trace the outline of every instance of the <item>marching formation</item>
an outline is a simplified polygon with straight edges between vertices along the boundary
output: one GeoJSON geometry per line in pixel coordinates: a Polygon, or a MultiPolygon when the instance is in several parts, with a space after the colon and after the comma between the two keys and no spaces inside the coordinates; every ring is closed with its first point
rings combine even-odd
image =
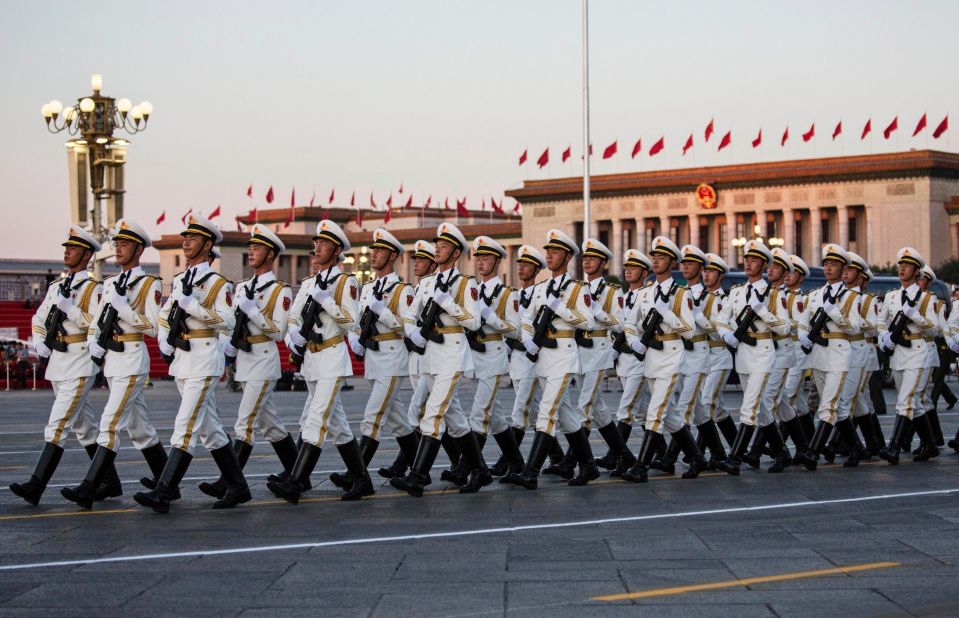
{"type": "Polygon", "coordinates": [[[346,469],[329,477],[349,502],[375,493],[368,467],[386,434],[399,445],[396,461],[377,472],[410,496],[422,497],[441,448],[450,460],[439,479],[472,494],[495,480],[535,491],[541,475],[554,475],[577,487],[600,477],[600,467],[626,482],[644,483],[653,470],[692,479],[708,468],[739,476],[743,464],[758,469],[764,454],[773,460],[767,472],[780,473],[792,465],[815,471],[821,457],[851,467],[874,456],[896,465],[905,451],[921,462],[937,456],[944,439],[930,394],[938,336],[959,353],[959,310],[946,317],[944,305],[927,289],[936,277],[918,252],[906,246],[897,253],[899,288],[879,297],[867,291],[872,274],[864,258],[833,243],[821,247],[825,285],[806,293],[802,287],[811,270],[801,258],[753,239],[743,246],[745,283],[723,288],[731,268],[718,255],[656,236],[647,255],[633,248],[624,252],[624,289],[604,278],[613,253],[596,238],[578,244],[562,230],[549,230],[542,250],[524,244],[516,255],[519,290],[507,286],[500,277],[509,253],[493,238],[481,235],[470,242],[454,224],[442,223],[431,241],[417,241],[410,256],[417,283],[402,282],[394,267],[406,249],[386,228],[374,230],[369,262],[377,278],[363,285],[338,267],[351,243],[339,225],[326,219],[317,225],[310,273],[295,293],[274,275],[274,263],[286,247],[277,235],[259,223],[251,228],[248,254],[252,277],[235,285],[210,267],[223,234],[209,219],[193,214],[181,234],[186,270],[174,277],[171,296],[162,303],[161,280],[142,271],[139,258],[151,240],[141,225],[122,219],[111,233],[121,273],[101,283],[88,276],[87,265],[100,246],[88,232],[74,226],[63,244],[66,275],[51,284],[33,320],[34,342],[55,396],[35,473],[9,489],[32,505],[38,504],[59,463],[68,434],[72,431],[92,459],[85,479],[60,494],[83,509],[123,493],[114,462],[124,431],[151,469],[135,502],[162,513],[181,497],[181,484],[198,441],[211,453],[221,477],[198,487],[221,510],[252,500],[243,471],[258,436],[271,444],[283,469],[267,479],[270,492],[294,504],[312,487],[311,476],[329,437],[346,469]],[[149,421],[143,388],[150,373],[146,337],[156,337],[181,397],[168,449],[149,421]],[[280,420],[271,396],[282,371],[278,341],[284,341],[309,388],[295,439],[280,420]],[[880,368],[880,355],[887,357],[897,388],[895,425],[885,440],[868,389],[869,377],[880,368]],[[356,439],[339,393],[353,371],[349,351],[362,359],[371,390],[356,439]],[[228,358],[234,359],[243,392],[231,438],[218,415],[214,394],[228,358]],[[609,409],[600,395],[603,378],[612,369],[623,385],[619,406],[609,409]],[[87,395],[101,370],[111,391],[98,421],[87,395]],[[738,414],[725,406],[723,389],[734,369],[744,392],[738,414]],[[472,403],[461,402],[458,389],[465,377],[476,384],[472,403]],[[596,459],[589,438],[595,429],[609,450],[596,459]],[[501,455],[490,466],[482,450],[491,436],[501,455]],[[473,261],[475,278],[457,270],[462,255],[473,261]],[[398,396],[404,376],[413,386],[409,403],[398,396]],[[500,391],[511,384],[515,397],[507,409],[500,391]],[[577,281],[568,271],[577,259],[586,279],[577,281]],[[531,447],[525,459],[519,447],[531,431],[531,447]],[[679,268],[686,284],[673,278],[679,268]]]}

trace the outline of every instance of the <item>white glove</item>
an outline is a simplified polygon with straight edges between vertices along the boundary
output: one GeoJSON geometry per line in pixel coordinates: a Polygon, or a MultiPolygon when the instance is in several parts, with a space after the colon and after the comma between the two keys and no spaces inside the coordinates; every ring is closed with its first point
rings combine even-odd
{"type": "Polygon", "coordinates": [[[671,313],[670,304],[659,299],[657,299],[654,304],[654,307],[659,314],[665,317],[667,315],[671,313]]]}
{"type": "Polygon", "coordinates": [[[434,302],[445,308],[448,302],[452,300],[452,296],[447,292],[439,291],[433,296],[434,302]]]}
{"type": "Polygon", "coordinates": [[[620,354],[617,350],[613,349],[611,349],[612,357],[613,362],[616,363],[620,354]]]}
{"type": "Polygon", "coordinates": [[[254,299],[248,298],[244,293],[241,297],[237,307],[245,314],[249,316],[259,311],[259,308],[255,298],[254,299]]]}
{"type": "Polygon", "coordinates": [[[604,311],[600,308],[594,309],[594,317],[601,322],[609,322],[609,315],[604,311]]]}
{"type": "Polygon", "coordinates": [[[827,315],[834,321],[838,322],[842,320],[842,316],[841,312],[836,304],[831,302],[828,302],[823,305],[823,308],[827,315]]]}
{"type": "Polygon", "coordinates": [[[47,358],[51,356],[52,350],[46,346],[42,339],[38,339],[34,345],[37,355],[43,358],[47,358]]]}
{"type": "Polygon", "coordinates": [[[909,305],[905,305],[902,309],[903,313],[912,321],[916,321],[916,319],[920,317],[920,312],[913,306],[909,305]]]}
{"type": "Polygon", "coordinates": [[[703,315],[703,305],[694,303],[692,311],[694,318],[703,315]]]}
{"type": "Polygon", "coordinates": [[[183,294],[182,291],[178,291],[175,295],[175,299],[180,307],[185,311],[189,310],[189,308],[194,304],[195,300],[192,294],[188,295],[183,294]]]}
{"type": "Polygon", "coordinates": [[[366,348],[360,343],[358,335],[352,332],[348,333],[348,341],[350,348],[356,356],[361,356],[365,355],[366,348]]]}
{"type": "Polygon", "coordinates": [[[231,344],[230,340],[225,340],[223,343],[223,351],[226,356],[232,357],[236,357],[239,351],[231,344]]]}
{"type": "Polygon", "coordinates": [[[298,327],[295,327],[289,330],[289,337],[292,344],[296,347],[301,347],[306,345],[307,341],[302,335],[298,327]]]}
{"type": "Polygon", "coordinates": [[[959,336],[956,337],[948,338],[946,340],[948,346],[954,353],[959,354],[959,336]]]}
{"type": "Polygon", "coordinates": [[[523,344],[529,354],[534,355],[538,354],[540,350],[539,346],[535,344],[531,335],[525,333],[522,338],[523,344]]]}
{"type": "Polygon", "coordinates": [[[880,336],[879,341],[880,348],[886,351],[890,351],[894,349],[895,345],[892,339],[892,335],[887,331],[880,336]]]}
{"type": "Polygon", "coordinates": [[[107,294],[105,294],[104,301],[110,304],[119,311],[120,311],[122,307],[129,307],[129,297],[125,294],[121,295],[116,293],[115,291],[111,289],[114,286],[107,286],[107,294]]]}
{"type": "Polygon", "coordinates": [[[379,316],[386,310],[386,306],[384,302],[380,299],[374,297],[370,300],[368,304],[368,308],[375,314],[379,316]]]}
{"type": "Polygon", "coordinates": [[[162,354],[166,356],[170,356],[174,355],[175,351],[174,346],[170,345],[164,338],[159,341],[159,347],[162,354]]]}
{"type": "Polygon", "coordinates": [[[318,286],[315,286],[311,293],[312,298],[318,303],[322,305],[323,303],[331,298],[331,296],[329,292],[323,289],[318,286]]]}
{"type": "Polygon", "coordinates": [[[71,297],[64,297],[58,293],[57,295],[56,306],[65,314],[69,312],[69,311],[74,305],[73,301],[71,297]]]}
{"type": "Polygon", "coordinates": [[[800,332],[798,336],[800,341],[801,347],[808,349],[812,348],[814,344],[808,335],[804,332],[800,332]]]}
{"type": "Polygon", "coordinates": [[[484,304],[480,312],[482,320],[487,320],[489,316],[493,313],[493,307],[484,304]]]}
{"type": "Polygon", "coordinates": [[[644,345],[641,340],[637,337],[630,342],[630,346],[635,353],[640,355],[644,355],[648,350],[647,346],[644,345]]]}
{"type": "Polygon", "coordinates": [[[423,337],[419,328],[418,328],[409,333],[409,337],[413,344],[418,348],[425,348],[427,344],[427,340],[423,337]]]}
{"type": "Polygon", "coordinates": [[[553,297],[548,300],[547,305],[551,311],[556,312],[563,303],[562,297],[553,297]]]}
{"type": "Polygon", "coordinates": [[[766,305],[765,302],[761,301],[757,299],[754,299],[750,301],[749,305],[753,312],[759,314],[763,311],[766,305]]]}
{"type": "Polygon", "coordinates": [[[94,340],[90,340],[88,343],[88,350],[90,354],[94,358],[101,358],[106,354],[106,350],[102,347],[94,340]]]}
{"type": "Polygon", "coordinates": [[[726,344],[734,349],[738,348],[739,341],[732,332],[728,332],[723,335],[723,339],[726,344]]]}
{"type": "Polygon", "coordinates": [[[111,297],[109,302],[116,310],[119,317],[123,320],[131,324],[136,321],[136,314],[129,304],[129,298],[125,295],[114,294],[111,297]]]}

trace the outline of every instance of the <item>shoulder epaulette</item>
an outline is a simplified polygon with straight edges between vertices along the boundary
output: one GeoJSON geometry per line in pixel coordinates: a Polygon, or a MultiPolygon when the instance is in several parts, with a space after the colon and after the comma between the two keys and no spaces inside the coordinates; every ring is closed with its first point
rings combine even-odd
{"type": "Polygon", "coordinates": [[[313,278],[317,275],[313,274],[315,275],[309,275],[306,277],[300,280],[300,283],[303,283],[309,279],[313,278]]]}
{"type": "Polygon", "coordinates": [[[654,285],[653,282],[648,282],[640,288],[638,289],[644,289],[653,285],[654,285]]]}
{"type": "Polygon", "coordinates": [[[607,282],[606,286],[612,289],[618,290],[622,290],[622,286],[618,284],[610,282],[607,282]]]}

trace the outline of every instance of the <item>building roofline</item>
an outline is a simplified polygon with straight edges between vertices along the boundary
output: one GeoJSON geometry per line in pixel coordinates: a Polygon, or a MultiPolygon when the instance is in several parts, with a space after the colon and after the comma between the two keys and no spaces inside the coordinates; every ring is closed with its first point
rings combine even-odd
{"type": "MultiPolygon", "coordinates": [[[[320,222],[325,216],[336,223],[348,223],[354,220],[357,212],[356,208],[333,207],[325,208],[321,206],[298,206],[293,208],[294,222],[320,222]]],[[[421,208],[417,207],[403,208],[392,208],[391,217],[396,218],[424,217],[456,218],[456,210],[441,208],[421,208]]],[[[273,208],[257,210],[257,222],[267,224],[284,223],[289,220],[290,208],[273,208]]],[[[486,211],[470,211],[472,217],[490,217],[494,220],[508,221],[520,219],[519,215],[486,211]]],[[[359,209],[364,219],[381,220],[386,216],[386,210],[374,210],[367,208],[359,209]]],[[[236,216],[235,220],[245,225],[251,225],[255,221],[247,214],[236,216]]]]}

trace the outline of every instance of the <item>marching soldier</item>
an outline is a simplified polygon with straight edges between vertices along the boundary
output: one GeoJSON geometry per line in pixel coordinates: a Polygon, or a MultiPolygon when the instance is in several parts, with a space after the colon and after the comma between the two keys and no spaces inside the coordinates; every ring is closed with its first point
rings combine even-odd
{"type": "Polygon", "coordinates": [[[338,264],[344,252],[349,250],[351,245],[344,231],[334,222],[324,219],[318,223],[313,240],[321,271],[302,281],[289,316],[290,338],[295,353],[302,356],[302,373],[311,391],[310,408],[300,435],[302,441],[290,477],[282,482],[268,482],[268,487],[276,496],[296,505],[302,493],[310,488],[309,478],[319,459],[323,444],[329,434],[347,468],[347,473],[353,481],[351,488],[341,496],[341,500],[352,501],[375,493],[357,441],[353,435],[342,403],[340,391],[345,378],[353,375],[352,364],[347,347],[346,335],[355,325],[358,318],[358,283],[354,277],[340,271],[338,264]]]}
{"type": "Polygon", "coordinates": [[[96,488],[104,481],[107,474],[115,474],[114,463],[119,447],[119,430],[126,430],[136,448],[142,452],[155,479],[159,477],[167,460],[167,455],[156,431],[148,419],[143,388],[149,375],[150,361],[144,337],[155,337],[157,333],[162,280],[146,274],[139,265],[143,250],[152,245],[149,236],[141,226],[127,219],[120,219],[111,234],[117,263],[121,270],[120,274],[107,279],[104,284],[106,294],[90,325],[87,344],[91,356],[101,364],[110,388],[109,397],[101,417],[97,449],[85,478],[79,486],[63,488],[60,495],[86,509],[91,508],[96,496],[96,488]],[[107,342],[106,348],[97,343],[105,337],[107,342]]]}
{"type": "Polygon", "coordinates": [[[743,390],[743,395],[738,432],[728,458],[716,466],[731,475],[738,475],[743,457],[750,440],[758,427],[761,440],[769,444],[775,460],[768,472],[780,472],[785,468],[787,456],[783,440],[771,414],[783,375],[775,372],[776,355],[773,337],[789,334],[789,324],[769,308],[781,304],[778,296],[762,276],[772,258],[770,250],[759,240],[749,240],[744,247],[744,271],[748,283],[731,288],[717,325],[722,338],[736,354],[736,368],[743,390]]]}
{"type": "Polygon", "coordinates": [[[863,449],[849,415],[851,403],[859,381],[850,375],[852,349],[849,341],[850,337],[860,334],[862,321],[858,293],[849,290],[842,284],[842,273],[849,261],[847,252],[836,244],[826,244],[822,250],[823,273],[827,284],[808,294],[808,305],[800,318],[799,333],[800,346],[808,353],[813,378],[820,398],[818,413],[819,420],[807,451],[798,458],[810,470],[815,469],[818,457],[823,451],[834,427],[850,446],[850,456],[843,465],[848,468],[857,465],[863,449]]]}
{"type": "MultiPolygon", "coordinates": [[[[87,398],[99,369],[88,352],[88,330],[99,308],[102,292],[101,284],[89,276],[87,269],[90,260],[100,248],[100,244],[87,231],[72,225],[65,243],[63,260],[67,274],[51,283],[41,304],[32,318],[34,346],[39,357],[48,360],[45,376],[52,384],[55,398],[44,432],[45,443],[30,479],[23,483],[14,483],[9,486],[11,492],[33,505],[37,505],[63,454],[63,448],[68,432],[72,431],[92,459],[97,449],[97,427],[92,408],[87,398]]],[[[111,462],[106,468],[103,478],[107,483],[101,488],[100,498],[119,496],[123,492],[111,462]]]]}
{"type": "MultiPolygon", "coordinates": [[[[937,409],[932,397],[932,393],[934,386],[934,376],[940,365],[938,350],[936,339],[941,336],[943,331],[946,327],[945,306],[938,298],[934,298],[937,321],[937,328],[934,335],[927,335],[926,341],[927,345],[927,360],[926,383],[921,392],[921,400],[923,409],[927,411],[937,446],[944,446],[944,441],[937,409]]],[[[936,273],[926,264],[922,269],[918,284],[922,290],[934,294],[930,287],[936,280],[936,273]]]]}
{"type": "MultiPolygon", "coordinates": [[[[257,223],[252,227],[248,245],[249,265],[253,270],[253,277],[239,283],[236,288],[236,307],[234,332],[232,336],[223,335],[225,356],[235,358],[236,368],[235,380],[242,385],[243,392],[234,429],[235,435],[233,445],[240,468],[244,469],[253,449],[254,429],[271,444],[286,472],[291,472],[297,453],[296,443],[279,418],[271,396],[281,375],[279,351],[276,343],[285,337],[292,300],[292,294],[289,285],[276,279],[273,268],[276,258],[287,249],[277,235],[262,224],[257,223]]],[[[200,483],[199,488],[202,492],[213,497],[222,498],[227,492],[227,480],[222,476],[213,483],[200,483]]]]}
{"type": "MultiPolygon", "coordinates": [[[[623,294],[623,332],[616,335],[613,347],[614,364],[622,387],[622,393],[616,415],[617,427],[623,438],[624,443],[628,441],[632,431],[632,424],[634,416],[640,424],[644,424],[649,401],[649,393],[645,379],[643,362],[628,345],[628,338],[639,336],[628,317],[637,309],[640,291],[647,286],[646,277],[651,267],[651,262],[645,254],[635,249],[628,249],[624,254],[624,278],[629,287],[628,291],[623,294]]],[[[596,460],[597,465],[610,470],[610,477],[619,477],[632,466],[632,460],[620,457],[610,448],[606,456],[596,460]]]]}
{"type": "MultiPolygon", "coordinates": [[[[683,379],[677,405],[687,427],[694,423],[698,432],[697,444],[701,450],[708,448],[710,452],[709,467],[727,458],[717,426],[709,415],[702,395],[710,357],[706,329],[711,326],[704,313],[705,306],[709,293],[703,283],[703,274],[707,261],[705,253],[693,245],[684,245],[681,249],[680,267],[687,284],[687,293],[691,301],[694,319],[692,337],[683,341],[685,348],[682,371],[683,379]]],[[[663,457],[653,461],[650,467],[673,474],[680,446],[679,442],[672,440],[663,457]]]]}
{"type": "MultiPolygon", "coordinates": [[[[697,321],[707,334],[709,350],[709,358],[707,362],[707,371],[702,391],[710,417],[714,421],[727,443],[732,447],[737,433],[737,428],[725,403],[723,392],[733,365],[733,358],[717,328],[717,322],[724,304],[728,299],[728,294],[722,289],[722,282],[729,271],[728,263],[715,253],[706,253],[707,265],[703,273],[703,282],[709,294],[702,309],[702,318],[697,317],[697,321]]],[[[698,436],[697,443],[701,449],[706,445],[698,436]]]]}
{"type": "Polygon", "coordinates": [[[211,248],[223,238],[218,226],[201,215],[190,215],[187,227],[181,234],[187,270],[173,277],[173,294],[162,307],[159,316],[159,344],[161,352],[166,358],[173,358],[168,372],[175,378],[181,398],[175,421],[169,457],[152,491],[136,493],[133,498],[140,504],[162,513],[168,512],[170,502],[179,497],[179,485],[192,459],[192,452],[198,438],[210,452],[227,484],[227,491],[222,499],[214,503],[214,509],[231,508],[251,499],[249,489],[230,442],[217,413],[215,398],[215,385],[225,368],[224,357],[218,344],[218,331],[231,332],[235,321],[232,300],[226,288],[228,280],[212,270],[207,257],[211,248]]]}
{"type": "Polygon", "coordinates": [[[469,245],[459,229],[450,223],[441,223],[437,230],[435,260],[438,266],[437,274],[421,283],[413,302],[404,317],[408,337],[413,348],[423,353],[422,381],[429,392],[420,426],[421,436],[415,460],[408,475],[391,479],[391,486],[421,498],[425,486],[430,482],[429,473],[437,455],[444,426],[450,438],[455,440],[470,470],[469,481],[460,489],[460,493],[474,493],[492,481],[477,438],[460,406],[456,391],[462,376],[474,370],[473,359],[466,337],[466,330],[477,330],[481,323],[478,288],[473,278],[461,274],[455,264],[469,245]]]}
{"type": "Polygon", "coordinates": [[[789,307],[789,320],[793,345],[794,359],[787,373],[783,388],[783,393],[779,403],[780,414],[788,416],[792,413],[798,418],[808,442],[815,431],[815,423],[807,404],[808,395],[803,386],[804,380],[810,372],[809,357],[797,343],[799,339],[799,323],[802,314],[808,306],[806,295],[802,290],[802,284],[810,272],[808,265],[798,255],[789,255],[793,269],[785,276],[785,284],[788,291],[787,296],[789,307]],[[782,411],[782,407],[788,407],[790,411],[782,411]]]}
{"type": "Polygon", "coordinates": [[[645,355],[644,370],[650,392],[650,405],[646,416],[645,435],[637,463],[621,477],[630,482],[647,482],[649,468],[656,450],[666,442],[663,433],[669,432],[687,458],[689,467],[682,478],[696,478],[704,463],[703,457],[675,402],[674,395],[681,386],[685,347],[683,341],[694,337],[693,298],[672,277],[673,266],[682,256],[679,247],[666,236],[658,236],[652,240],[652,265],[656,282],[640,291],[639,304],[633,314],[631,325],[638,335],[629,340],[631,348],[639,355],[645,355]]]}
{"type": "MultiPolygon", "coordinates": [[[[945,330],[943,334],[946,344],[953,353],[959,355],[959,307],[954,303],[950,314],[948,318],[945,330]]],[[[959,429],[956,435],[953,439],[948,441],[947,445],[955,451],[959,453],[959,429]]]]}
{"type": "MultiPolygon", "coordinates": [[[[535,419],[530,420],[530,411],[539,408],[539,380],[537,376],[535,363],[528,358],[522,340],[522,316],[530,307],[537,287],[536,278],[540,271],[546,268],[546,260],[539,251],[530,245],[523,245],[518,249],[517,268],[518,278],[522,287],[516,292],[518,309],[515,315],[514,330],[507,335],[506,342],[511,350],[509,357],[509,373],[514,393],[514,403],[511,413],[510,424],[517,445],[521,444],[525,436],[526,428],[532,425],[535,431],[535,419]]],[[[491,468],[492,475],[501,477],[513,471],[509,470],[507,458],[503,455],[491,468]]]]}
{"type": "Polygon", "coordinates": [[[871,326],[868,330],[864,330],[865,340],[868,345],[869,353],[867,363],[864,369],[867,373],[862,390],[857,398],[856,416],[863,416],[862,410],[865,409],[865,415],[872,425],[877,447],[876,452],[871,452],[869,456],[878,456],[881,449],[887,447],[876,410],[870,387],[876,372],[880,370],[878,343],[878,320],[880,300],[876,295],[868,292],[868,284],[875,276],[869,267],[862,274],[861,290],[862,294],[862,305],[861,314],[864,320],[869,322],[871,326]]]}
{"type": "Polygon", "coordinates": [[[552,229],[547,232],[546,261],[552,279],[535,286],[530,306],[522,315],[523,343],[529,358],[535,362],[537,375],[543,384],[543,391],[538,411],[534,440],[523,471],[508,477],[510,482],[532,490],[537,488],[540,470],[556,440],[555,433],[557,426],[568,440],[580,469],[579,475],[568,481],[570,485],[583,485],[599,477],[586,431],[583,425],[584,417],[570,402],[569,385],[574,376],[582,373],[579,347],[576,342],[576,331],[593,331],[594,319],[591,309],[592,299],[587,285],[572,278],[567,272],[570,262],[579,252],[576,242],[563,231],[552,229]]]}
{"type": "MultiPolygon", "coordinates": [[[[414,459],[419,437],[414,433],[407,414],[407,407],[399,400],[398,389],[401,378],[407,374],[409,366],[408,352],[403,342],[404,332],[402,313],[413,302],[413,288],[402,281],[395,271],[395,262],[404,252],[404,246],[385,228],[376,228],[371,246],[370,265],[376,275],[376,279],[365,284],[361,292],[359,310],[361,318],[358,327],[348,334],[349,344],[354,353],[364,361],[364,378],[371,382],[372,388],[364,411],[359,444],[364,463],[368,467],[380,443],[382,427],[387,427],[408,462],[414,459]]],[[[354,481],[347,475],[335,473],[330,477],[334,484],[348,490],[354,481]]]]}

